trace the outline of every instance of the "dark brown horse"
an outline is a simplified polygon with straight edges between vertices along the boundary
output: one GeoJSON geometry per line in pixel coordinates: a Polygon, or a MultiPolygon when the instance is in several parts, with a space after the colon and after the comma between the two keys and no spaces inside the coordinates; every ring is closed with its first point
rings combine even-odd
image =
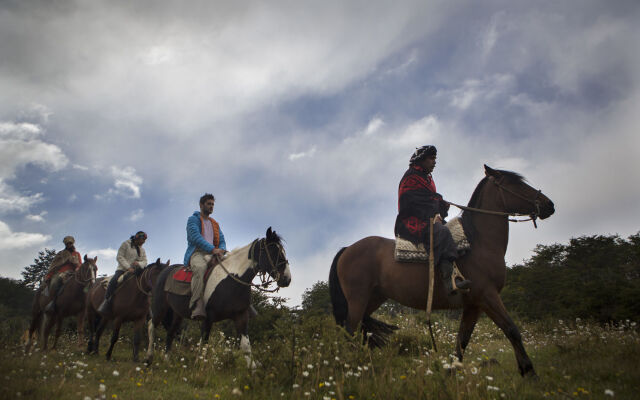
{"type": "MultiPolygon", "coordinates": [[[[553,202],[539,191],[526,184],[521,176],[512,172],[491,169],[485,165],[485,177],[477,186],[467,207],[491,211],[495,214],[469,210],[462,212],[463,225],[472,245],[470,251],[456,261],[463,275],[472,281],[472,289],[456,302],[449,300],[441,280],[435,281],[433,309],[464,308],[457,338],[456,353],[460,361],[481,312],[485,312],[502,330],[514,348],[520,374],[535,376],[534,368],[524,348],[519,330],[509,316],[499,294],[505,283],[506,272],[505,255],[508,241],[509,225],[508,215],[498,215],[494,212],[530,215],[544,219],[555,213],[553,202]]],[[[362,320],[362,330],[371,333],[377,342],[384,341],[379,335],[388,333],[390,326],[374,319],[370,315],[389,298],[407,306],[418,309],[426,309],[428,284],[428,268],[427,264],[397,263],[394,258],[394,240],[378,237],[367,237],[339,251],[333,260],[329,280],[334,318],[352,334],[362,320]]]]}
{"type": "Polygon", "coordinates": [[[95,281],[97,268],[96,264],[97,258],[89,258],[85,254],[83,264],[64,282],[61,288],[55,304],[54,311],[46,314],[43,310],[50,300],[50,296],[43,295],[44,287],[37,291],[32,306],[32,321],[29,330],[26,348],[28,352],[32,343],[33,333],[39,331],[42,324],[41,337],[42,347],[43,350],[47,350],[48,338],[51,328],[56,324],[55,338],[52,348],[55,350],[61,330],[62,322],[66,317],[73,316],[77,316],[77,326],[78,346],[82,348],[84,340],[84,313],[86,293],[86,289],[95,281]]]}
{"type": "MultiPolygon", "coordinates": [[[[285,287],[290,284],[291,276],[288,263],[280,237],[269,226],[265,238],[259,239],[243,247],[231,251],[212,271],[205,284],[204,296],[207,315],[201,326],[202,340],[207,341],[213,322],[229,319],[234,321],[237,334],[241,337],[240,345],[249,366],[255,365],[251,359],[251,349],[248,334],[248,322],[251,311],[250,296],[251,282],[257,274],[268,275],[277,282],[278,287],[285,287]]],[[[190,297],[165,292],[165,282],[183,265],[175,265],[163,272],[154,288],[152,311],[152,318],[149,322],[149,345],[146,362],[151,363],[153,357],[155,327],[164,322],[167,330],[165,357],[170,350],[174,336],[179,331],[182,320],[190,318],[191,312],[188,307],[190,297]]]]}
{"type": "Polygon", "coordinates": [[[98,354],[100,338],[109,321],[113,321],[113,330],[109,349],[106,354],[106,359],[110,361],[114,346],[118,339],[121,326],[124,322],[134,321],[133,360],[138,362],[138,356],[143,327],[149,311],[151,293],[153,286],[161,272],[167,267],[169,262],[163,265],[158,257],[157,262],[150,264],[136,273],[123,275],[124,280],[116,289],[110,314],[100,315],[97,310],[104,299],[106,290],[103,283],[108,277],[104,278],[91,287],[87,296],[86,313],[90,333],[87,350],[88,354],[98,354]]]}

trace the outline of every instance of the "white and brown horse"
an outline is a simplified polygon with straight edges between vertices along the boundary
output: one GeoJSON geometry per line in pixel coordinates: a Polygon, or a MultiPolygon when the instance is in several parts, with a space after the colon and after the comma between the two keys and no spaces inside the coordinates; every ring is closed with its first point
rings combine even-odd
{"type": "MultiPolygon", "coordinates": [[[[206,317],[201,326],[202,341],[207,341],[213,322],[229,319],[234,321],[237,334],[240,336],[240,345],[245,355],[248,365],[252,366],[250,341],[248,335],[248,321],[251,313],[250,292],[253,278],[259,274],[264,277],[268,275],[276,282],[278,287],[287,287],[291,281],[291,274],[281,238],[269,227],[264,238],[258,239],[249,244],[231,251],[213,270],[206,281],[204,295],[206,317]]],[[[189,319],[191,314],[189,307],[190,296],[171,293],[165,290],[165,282],[183,265],[176,265],[165,270],[160,276],[154,288],[152,310],[152,317],[149,323],[149,346],[147,354],[147,363],[153,360],[155,329],[161,323],[165,324],[167,331],[165,354],[169,353],[174,337],[180,328],[183,319],[189,319]]]]}

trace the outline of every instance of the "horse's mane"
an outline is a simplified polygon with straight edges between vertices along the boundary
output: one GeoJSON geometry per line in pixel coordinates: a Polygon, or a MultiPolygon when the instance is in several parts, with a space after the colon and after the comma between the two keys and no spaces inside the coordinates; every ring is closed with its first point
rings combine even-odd
{"type": "MultiPolygon", "coordinates": [[[[470,243],[473,243],[475,235],[477,237],[477,232],[472,222],[472,212],[467,211],[463,211],[462,216],[462,222],[464,230],[470,243]]],[[[494,170],[502,176],[507,183],[522,183],[526,180],[522,175],[512,171],[504,170],[494,170]]],[[[485,176],[476,187],[467,205],[469,207],[473,207],[477,208],[478,199],[483,188],[488,181],[488,177],[485,176]]]]}

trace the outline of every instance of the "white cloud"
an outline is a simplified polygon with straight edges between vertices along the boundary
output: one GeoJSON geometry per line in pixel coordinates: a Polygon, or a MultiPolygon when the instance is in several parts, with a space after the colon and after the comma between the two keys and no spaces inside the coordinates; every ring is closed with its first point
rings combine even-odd
{"type": "Polygon", "coordinates": [[[110,189],[108,193],[112,195],[118,195],[127,198],[140,198],[141,194],[141,190],[140,187],[143,182],[143,178],[136,174],[135,168],[129,166],[129,167],[120,168],[113,165],[110,170],[114,180],[114,187],[110,189]]]}
{"type": "Polygon", "coordinates": [[[0,250],[18,250],[42,245],[52,238],[51,236],[38,233],[12,232],[9,226],[1,220],[0,222],[0,250]]]}
{"type": "Polygon", "coordinates": [[[23,213],[28,211],[32,206],[43,201],[44,198],[42,193],[31,194],[27,195],[19,194],[10,186],[4,183],[2,179],[0,179],[0,213],[15,212],[23,213]]]}
{"type": "Polygon", "coordinates": [[[138,209],[134,211],[133,211],[128,218],[130,221],[134,222],[139,220],[143,218],[144,216],[144,210],[142,209],[138,209]]]}
{"type": "Polygon", "coordinates": [[[39,166],[47,171],[57,171],[65,167],[69,161],[58,146],[46,143],[36,138],[43,135],[43,130],[39,125],[28,123],[19,123],[0,121],[0,212],[27,212],[32,205],[43,201],[43,193],[30,194],[17,192],[13,186],[9,185],[7,181],[15,177],[17,170],[25,165],[32,164],[39,166]]]}
{"type": "Polygon", "coordinates": [[[37,222],[44,222],[45,220],[45,215],[47,215],[47,211],[43,211],[39,214],[31,214],[26,216],[25,218],[30,221],[37,222]]]}
{"type": "Polygon", "coordinates": [[[116,258],[117,254],[117,250],[112,248],[107,248],[103,249],[96,249],[87,251],[87,256],[92,258],[96,256],[98,257],[97,263],[98,267],[98,275],[106,274],[109,275],[115,272],[115,268],[117,265],[116,258]]]}
{"type": "Polygon", "coordinates": [[[290,154],[288,158],[290,161],[294,161],[302,158],[313,157],[313,156],[316,152],[316,146],[312,146],[308,151],[304,152],[294,153],[290,154]]]}
{"type": "Polygon", "coordinates": [[[26,122],[20,123],[8,122],[4,121],[0,121],[0,137],[10,138],[24,140],[29,140],[39,136],[43,134],[42,128],[36,124],[26,122]]]}

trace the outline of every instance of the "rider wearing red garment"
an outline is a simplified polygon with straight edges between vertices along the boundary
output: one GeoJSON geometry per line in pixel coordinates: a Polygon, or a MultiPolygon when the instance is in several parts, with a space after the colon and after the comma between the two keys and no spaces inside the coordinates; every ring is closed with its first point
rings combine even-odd
{"type": "MultiPolygon", "coordinates": [[[[412,242],[417,245],[421,243],[425,244],[425,249],[429,250],[429,224],[430,218],[435,218],[435,223],[433,228],[434,248],[434,259],[439,268],[447,293],[454,294],[456,290],[451,279],[453,268],[453,262],[457,256],[456,246],[448,229],[443,226],[443,219],[447,216],[449,206],[436,191],[436,187],[431,173],[435,167],[437,150],[435,146],[427,145],[416,149],[410,160],[410,166],[400,181],[398,195],[398,214],[395,225],[395,235],[412,242]]],[[[467,280],[456,280],[457,289],[468,289],[472,283],[467,280]]]]}
{"type": "Polygon", "coordinates": [[[82,263],[81,255],[75,250],[75,239],[71,236],[66,236],[63,240],[65,248],[56,254],[45,276],[45,284],[48,285],[50,301],[45,308],[45,311],[55,311],[55,302],[63,282],[62,279],[61,274],[68,271],[75,271],[82,263]]]}

